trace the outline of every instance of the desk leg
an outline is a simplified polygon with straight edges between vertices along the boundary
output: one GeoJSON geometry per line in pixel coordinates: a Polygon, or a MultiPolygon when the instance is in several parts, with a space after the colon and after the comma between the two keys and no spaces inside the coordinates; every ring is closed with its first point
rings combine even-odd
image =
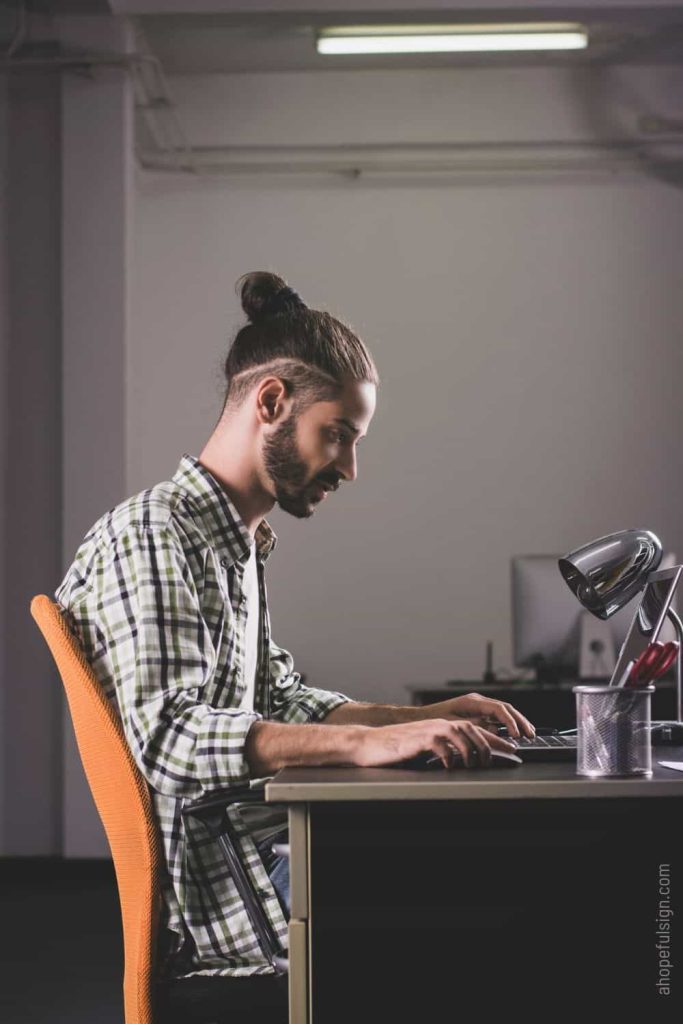
{"type": "Polygon", "coordinates": [[[289,1024],[309,1024],[309,962],[308,943],[309,921],[309,880],[308,876],[309,846],[308,809],[306,805],[289,806],[290,884],[290,896],[291,910],[288,933],[289,941],[289,1024]]]}

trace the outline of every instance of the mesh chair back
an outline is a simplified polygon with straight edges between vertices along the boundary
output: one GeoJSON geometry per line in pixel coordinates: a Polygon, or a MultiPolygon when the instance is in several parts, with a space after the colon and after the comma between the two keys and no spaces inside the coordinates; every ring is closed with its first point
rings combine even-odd
{"type": "Polygon", "coordinates": [[[101,687],[78,642],[71,632],[58,604],[45,595],[36,595],[31,602],[30,610],[52,653],[65,689],[80,755],[90,789],[109,843],[115,869],[122,917],[124,948],[124,996],[125,1024],[153,1024],[153,962],[160,896],[159,883],[160,845],[148,787],[131,754],[119,719],[101,687]]]}

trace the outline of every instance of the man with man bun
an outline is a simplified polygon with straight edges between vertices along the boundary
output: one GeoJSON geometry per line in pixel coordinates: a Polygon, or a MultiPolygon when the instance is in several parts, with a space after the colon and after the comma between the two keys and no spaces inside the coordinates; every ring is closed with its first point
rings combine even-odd
{"type": "MultiPolygon", "coordinates": [[[[513,746],[496,733],[503,724],[512,737],[534,734],[533,726],[511,705],[472,693],[421,708],[359,702],[341,693],[303,685],[290,653],[272,640],[263,573],[277,540],[265,517],[275,505],[297,518],[311,518],[341,485],[357,479],[357,446],[373,420],[379,376],[368,349],[349,327],[328,313],[312,309],[278,275],[254,271],[237,282],[248,323],[236,334],[225,361],[226,390],[221,416],[199,456],[183,454],[174,476],[125,500],[102,516],[89,530],[55,596],[106,693],[120,715],[127,741],[151,792],[165,856],[159,976],[201,985],[208,978],[272,974],[217,844],[182,821],[182,805],[214,791],[256,783],[287,766],[339,765],[382,766],[432,751],[450,768],[458,752],[467,767],[489,765],[492,748],[511,752],[513,746]]],[[[274,841],[285,837],[286,816],[282,807],[241,805],[231,811],[247,866],[262,897],[264,910],[283,946],[287,946],[288,890],[287,864],[270,852],[274,841]]]]}

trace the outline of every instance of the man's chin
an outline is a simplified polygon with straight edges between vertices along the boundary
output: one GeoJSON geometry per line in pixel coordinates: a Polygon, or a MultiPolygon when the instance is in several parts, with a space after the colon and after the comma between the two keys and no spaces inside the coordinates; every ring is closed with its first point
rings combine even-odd
{"type": "Polygon", "coordinates": [[[284,511],[297,518],[310,518],[314,513],[316,507],[313,503],[309,503],[300,501],[295,501],[287,497],[278,497],[276,500],[279,507],[284,511]]]}

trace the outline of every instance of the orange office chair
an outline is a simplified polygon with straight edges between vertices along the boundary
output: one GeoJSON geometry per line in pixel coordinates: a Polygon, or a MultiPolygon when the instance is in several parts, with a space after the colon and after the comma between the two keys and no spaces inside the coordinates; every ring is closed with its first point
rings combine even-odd
{"type": "Polygon", "coordinates": [[[148,789],[125,740],[120,722],[71,632],[57,604],[45,595],[37,595],[31,600],[30,610],[51,651],[64,684],[83,767],[111,849],[121,908],[124,942],[124,1007],[126,1024],[153,1024],[153,953],[159,906],[159,873],[161,852],[148,789]]]}
{"type": "MultiPolygon", "coordinates": [[[[118,717],[61,612],[60,607],[46,595],[37,595],[31,600],[30,611],[50,648],[65,688],[81,760],[112,853],[121,909],[124,945],[124,1002],[125,1024],[164,1024],[172,1019],[207,1023],[222,1017],[219,1007],[228,1003],[232,1010],[252,1005],[255,978],[208,978],[199,1000],[183,1001],[189,983],[181,979],[167,991],[158,988],[154,974],[154,958],[160,902],[160,874],[162,852],[148,787],[130,751],[118,717]],[[200,1004],[210,1007],[208,1018],[200,1004]],[[237,991],[242,998],[234,1000],[237,991]]],[[[205,798],[186,808],[186,814],[195,811],[221,838],[221,843],[254,924],[280,976],[264,975],[261,979],[280,984],[275,996],[279,1007],[281,986],[286,980],[286,965],[251,885],[229,836],[221,836],[228,824],[220,810],[220,794],[215,794],[208,802],[205,798]]],[[[226,793],[222,803],[223,809],[236,800],[250,799],[248,793],[226,793]]],[[[266,991],[268,985],[256,985],[265,996],[269,1008],[273,997],[266,991]]]]}

